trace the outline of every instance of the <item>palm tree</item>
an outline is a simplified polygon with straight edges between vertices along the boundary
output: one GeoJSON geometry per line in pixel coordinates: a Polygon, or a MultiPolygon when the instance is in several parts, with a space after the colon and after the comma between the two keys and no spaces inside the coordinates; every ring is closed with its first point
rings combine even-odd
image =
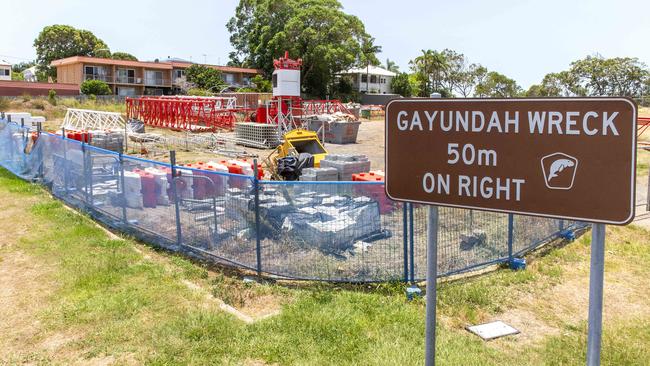
{"type": "Polygon", "coordinates": [[[441,87],[441,81],[444,71],[449,67],[447,59],[443,53],[433,50],[427,49],[429,50],[422,50],[422,55],[417,57],[410,63],[412,68],[423,76],[425,80],[425,89],[427,93],[431,92],[432,90],[439,90],[441,87]],[[433,86],[431,84],[433,78],[433,86]]]}
{"type": "Polygon", "coordinates": [[[361,55],[363,60],[366,64],[367,71],[366,72],[366,93],[370,92],[369,91],[369,68],[370,64],[376,65],[380,62],[377,59],[375,54],[381,52],[381,46],[375,45],[375,37],[368,37],[363,40],[361,47],[361,55]]]}
{"type": "Polygon", "coordinates": [[[399,72],[399,66],[393,61],[387,58],[386,61],[386,69],[389,71],[397,73],[399,72]]]}

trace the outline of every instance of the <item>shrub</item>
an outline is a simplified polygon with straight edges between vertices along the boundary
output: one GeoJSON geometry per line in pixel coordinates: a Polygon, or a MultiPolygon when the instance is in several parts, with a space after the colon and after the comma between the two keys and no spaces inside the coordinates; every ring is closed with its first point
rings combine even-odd
{"type": "Polygon", "coordinates": [[[10,102],[9,99],[1,97],[0,98],[0,111],[6,111],[8,110],[10,106],[10,102]]]}
{"type": "Polygon", "coordinates": [[[45,108],[45,104],[43,100],[35,100],[31,102],[31,107],[35,109],[42,110],[46,109],[45,108]]]}
{"type": "Polygon", "coordinates": [[[31,100],[31,96],[27,93],[26,92],[22,94],[22,101],[25,102],[25,103],[30,101],[31,100]]]}
{"type": "Polygon", "coordinates": [[[208,91],[204,89],[198,88],[192,88],[187,90],[187,95],[196,96],[210,96],[213,94],[208,91]]]}
{"type": "Polygon", "coordinates": [[[55,106],[57,105],[56,92],[55,90],[51,89],[50,89],[48,93],[48,101],[51,105],[55,106]]]}
{"type": "Polygon", "coordinates": [[[88,95],[108,95],[112,93],[110,88],[104,81],[98,80],[86,80],[81,84],[80,89],[81,93],[88,95]]]}

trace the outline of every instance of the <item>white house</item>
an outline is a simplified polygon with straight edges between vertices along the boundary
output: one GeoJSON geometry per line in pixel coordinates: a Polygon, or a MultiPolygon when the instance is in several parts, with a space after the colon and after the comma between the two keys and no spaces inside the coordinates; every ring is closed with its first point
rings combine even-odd
{"type": "Polygon", "coordinates": [[[12,65],[4,60],[0,60],[0,80],[11,81],[11,69],[12,65]]]}
{"type": "Polygon", "coordinates": [[[369,65],[371,66],[355,68],[342,72],[341,75],[348,78],[352,81],[353,89],[362,93],[381,94],[392,94],[391,85],[392,79],[397,75],[395,73],[380,67],[369,65]]]}

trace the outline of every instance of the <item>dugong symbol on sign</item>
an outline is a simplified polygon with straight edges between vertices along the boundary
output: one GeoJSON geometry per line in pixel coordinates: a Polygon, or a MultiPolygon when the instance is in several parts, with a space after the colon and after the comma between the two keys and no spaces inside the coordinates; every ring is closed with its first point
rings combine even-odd
{"type": "Polygon", "coordinates": [[[542,157],[541,162],[541,166],[547,188],[552,189],[568,190],[572,188],[578,164],[578,159],[569,155],[558,152],[542,157]]]}
{"type": "Polygon", "coordinates": [[[572,167],[576,164],[572,161],[568,159],[561,158],[563,159],[558,159],[553,162],[550,167],[549,171],[549,175],[547,179],[549,181],[553,178],[557,177],[559,173],[563,171],[566,167],[572,167]]]}

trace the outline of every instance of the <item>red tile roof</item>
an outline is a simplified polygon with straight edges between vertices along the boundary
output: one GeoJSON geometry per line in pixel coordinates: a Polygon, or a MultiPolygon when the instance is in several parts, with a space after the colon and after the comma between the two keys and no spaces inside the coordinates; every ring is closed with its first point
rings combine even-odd
{"type": "Polygon", "coordinates": [[[41,95],[43,96],[48,95],[49,90],[55,90],[58,95],[79,95],[79,85],[75,84],[47,83],[40,83],[20,81],[0,81],[0,96],[19,96],[24,94],[35,95],[41,95]]]}
{"type": "Polygon", "coordinates": [[[66,58],[52,61],[50,66],[59,66],[81,63],[97,64],[136,67],[143,67],[153,69],[172,69],[171,63],[163,62],[148,62],[140,61],[118,60],[112,59],[81,56],[74,56],[66,58]]]}
{"type": "Polygon", "coordinates": [[[0,80],[0,87],[21,87],[33,89],[56,89],[75,90],[79,91],[79,85],[75,84],[65,83],[45,83],[37,82],[15,81],[6,81],[0,80]]]}
{"type": "MultiPolygon", "coordinates": [[[[261,74],[262,70],[250,68],[246,68],[226,66],[206,64],[198,64],[205,66],[213,68],[219,70],[223,72],[243,73],[254,74],[261,74]]],[[[171,63],[174,68],[186,68],[192,65],[194,63],[184,62],[172,61],[171,63]]]]}

